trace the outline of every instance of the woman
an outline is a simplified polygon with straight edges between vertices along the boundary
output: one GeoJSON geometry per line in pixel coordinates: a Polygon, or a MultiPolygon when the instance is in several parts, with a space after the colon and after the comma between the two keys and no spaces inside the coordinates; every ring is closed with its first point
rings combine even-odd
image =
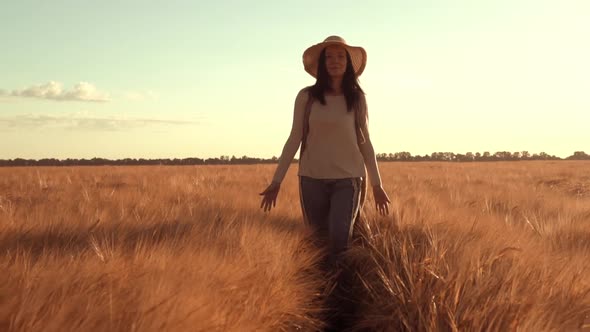
{"type": "Polygon", "coordinates": [[[349,46],[340,36],[330,36],[321,43],[309,47],[303,54],[304,69],[317,80],[315,85],[301,89],[296,98],[291,132],[284,147],[271,183],[260,195],[264,195],[261,206],[266,212],[275,206],[281,183],[300,145],[301,149],[298,172],[300,188],[300,201],[305,221],[318,231],[319,236],[328,241],[329,261],[335,263],[340,253],[347,248],[354,224],[362,203],[362,191],[367,170],[372,187],[377,210],[382,214],[388,214],[388,205],[390,201],[382,186],[374,150],[369,135],[367,106],[364,93],[358,82],[358,77],[363,72],[366,62],[366,51],[361,47],[349,46]]]}

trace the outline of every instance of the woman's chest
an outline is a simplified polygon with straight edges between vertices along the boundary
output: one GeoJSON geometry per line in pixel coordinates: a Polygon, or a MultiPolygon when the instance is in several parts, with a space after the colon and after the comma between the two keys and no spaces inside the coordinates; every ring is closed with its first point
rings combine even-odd
{"type": "Polygon", "coordinates": [[[315,130],[333,131],[340,130],[349,130],[354,129],[354,112],[348,112],[345,105],[335,105],[331,104],[323,105],[315,102],[311,109],[309,121],[310,129],[315,130]]]}

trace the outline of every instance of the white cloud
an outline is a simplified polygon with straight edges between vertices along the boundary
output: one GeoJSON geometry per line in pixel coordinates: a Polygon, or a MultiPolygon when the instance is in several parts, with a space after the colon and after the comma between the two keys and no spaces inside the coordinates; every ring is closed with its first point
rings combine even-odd
{"type": "Polygon", "coordinates": [[[0,117],[0,128],[13,129],[49,128],[109,131],[126,130],[138,128],[152,127],[193,125],[198,125],[199,121],[195,120],[173,119],[142,118],[138,118],[123,116],[94,116],[87,113],[89,112],[78,112],[78,113],[62,115],[40,114],[29,114],[0,117]]]}
{"type": "Polygon", "coordinates": [[[0,96],[7,96],[27,98],[33,98],[54,100],[61,101],[73,101],[96,102],[106,102],[110,101],[110,97],[107,93],[99,91],[95,86],[87,82],[80,82],[74,85],[72,89],[68,90],[64,89],[61,83],[53,81],[39,85],[35,85],[22,89],[18,89],[10,91],[4,90],[0,90],[0,96]]]}

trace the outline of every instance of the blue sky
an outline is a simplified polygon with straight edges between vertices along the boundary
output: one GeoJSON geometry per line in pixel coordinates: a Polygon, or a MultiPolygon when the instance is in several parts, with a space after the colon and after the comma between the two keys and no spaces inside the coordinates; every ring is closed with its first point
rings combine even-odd
{"type": "Polygon", "coordinates": [[[450,151],[455,152],[514,151],[545,152],[565,157],[580,149],[590,153],[590,42],[590,3],[582,0],[542,1],[515,0],[381,1],[258,1],[52,1],[13,1],[4,3],[0,12],[0,158],[164,158],[209,157],[224,155],[268,157],[279,154],[290,130],[294,97],[301,88],[314,82],[304,70],[300,59],[304,49],[332,34],[343,36],[350,44],[362,46],[368,51],[368,63],[360,81],[368,96],[372,140],[377,152],[408,151],[415,154],[450,151]]]}

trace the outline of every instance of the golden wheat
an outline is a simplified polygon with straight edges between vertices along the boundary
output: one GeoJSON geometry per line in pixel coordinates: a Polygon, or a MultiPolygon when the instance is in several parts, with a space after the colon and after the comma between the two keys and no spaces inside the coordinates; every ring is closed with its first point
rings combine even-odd
{"type": "MultiPolygon", "coordinates": [[[[0,268],[0,331],[165,331],[264,331],[289,330],[314,331],[323,328],[325,305],[321,295],[328,284],[316,266],[323,253],[308,241],[312,234],[301,222],[295,164],[291,168],[280,193],[277,208],[267,215],[260,211],[258,194],[269,181],[275,165],[244,166],[0,168],[0,268]]],[[[345,261],[355,273],[348,292],[357,305],[352,331],[445,331],[489,330],[550,331],[582,329],[590,319],[590,162],[558,162],[452,163],[381,163],[384,186],[393,200],[391,216],[377,216],[370,197],[365,207],[365,224],[358,225],[353,247],[346,254],[345,261]]]]}

